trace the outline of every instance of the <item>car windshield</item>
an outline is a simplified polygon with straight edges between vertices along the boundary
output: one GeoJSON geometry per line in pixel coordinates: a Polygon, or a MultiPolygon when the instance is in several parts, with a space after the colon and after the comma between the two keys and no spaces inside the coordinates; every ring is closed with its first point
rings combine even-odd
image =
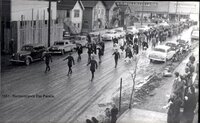
{"type": "Polygon", "coordinates": [[[117,32],[123,32],[120,30],[114,30],[117,32]]]}
{"type": "Polygon", "coordinates": [[[64,42],[55,42],[54,45],[64,45],[64,42]]]}
{"type": "Polygon", "coordinates": [[[106,34],[114,34],[114,32],[106,32],[106,34]]]}
{"type": "Polygon", "coordinates": [[[75,40],[81,40],[81,37],[76,37],[75,40]]]}
{"type": "Polygon", "coordinates": [[[166,43],[166,46],[174,47],[177,46],[173,43],[166,43]]]}
{"type": "Polygon", "coordinates": [[[32,51],[33,49],[33,47],[31,46],[23,46],[21,50],[24,51],[32,51]]]}
{"type": "Polygon", "coordinates": [[[165,50],[160,48],[154,48],[154,51],[162,52],[165,53],[165,50]]]}
{"type": "Polygon", "coordinates": [[[186,41],[184,40],[178,40],[178,42],[182,44],[186,43],[186,41]]]}
{"type": "Polygon", "coordinates": [[[193,31],[193,33],[191,34],[195,35],[199,35],[199,31],[193,31]]]}

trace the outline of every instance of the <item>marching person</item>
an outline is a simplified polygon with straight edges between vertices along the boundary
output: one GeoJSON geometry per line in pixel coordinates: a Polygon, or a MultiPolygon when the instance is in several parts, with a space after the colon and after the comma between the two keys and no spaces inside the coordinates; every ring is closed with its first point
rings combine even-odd
{"type": "Polygon", "coordinates": [[[94,58],[94,56],[91,56],[91,60],[90,61],[87,65],[87,67],[90,63],[91,64],[90,69],[90,70],[92,74],[91,82],[92,80],[93,82],[94,76],[95,69],[99,68],[98,67],[97,62],[94,58]]]}
{"type": "Polygon", "coordinates": [[[69,68],[67,76],[70,76],[68,75],[72,74],[72,64],[75,65],[74,59],[72,55],[71,57],[71,53],[69,53],[69,56],[62,60],[64,61],[68,59],[68,68],[69,68]]]}
{"type": "Polygon", "coordinates": [[[134,42],[133,49],[134,54],[136,54],[136,56],[139,52],[139,48],[138,44],[134,42]]]}
{"type": "Polygon", "coordinates": [[[51,61],[52,63],[52,58],[50,53],[47,51],[45,53],[44,51],[44,56],[41,58],[45,58],[45,61],[46,67],[45,74],[47,71],[51,71],[50,70],[49,62],[51,61]]]}
{"type": "Polygon", "coordinates": [[[103,54],[103,50],[101,46],[99,44],[97,47],[99,60],[99,65],[101,62],[101,58],[103,54]]]}
{"type": "Polygon", "coordinates": [[[120,52],[119,54],[118,49],[116,49],[114,53],[111,55],[114,55],[115,65],[115,69],[117,66],[118,60],[120,57],[120,52]]]}
{"type": "Polygon", "coordinates": [[[78,44],[77,47],[78,58],[77,61],[80,61],[81,59],[81,55],[83,51],[82,45],[80,44],[78,44]]]}
{"type": "Polygon", "coordinates": [[[101,42],[99,43],[102,48],[102,55],[104,55],[105,47],[105,43],[103,41],[99,41],[101,42]]]}
{"type": "Polygon", "coordinates": [[[91,54],[93,53],[92,50],[92,46],[90,42],[87,47],[88,49],[87,54],[88,52],[88,63],[89,63],[91,59],[91,54]]]}

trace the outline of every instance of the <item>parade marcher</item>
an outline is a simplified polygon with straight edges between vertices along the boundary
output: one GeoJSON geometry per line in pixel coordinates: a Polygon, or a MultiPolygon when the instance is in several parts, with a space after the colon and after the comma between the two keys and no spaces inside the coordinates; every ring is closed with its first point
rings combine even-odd
{"type": "Polygon", "coordinates": [[[92,49],[92,45],[89,43],[87,47],[88,49],[87,54],[88,52],[88,64],[90,62],[91,58],[91,54],[93,53],[92,49]]]}
{"type": "Polygon", "coordinates": [[[115,69],[117,67],[118,59],[120,58],[120,54],[117,49],[116,49],[114,53],[111,55],[114,55],[115,65],[115,69]]]}
{"type": "Polygon", "coordinates": [[[156,37],[154,35],[152,38],[152,47],[155,48],[156,44],[156,37]]]}
{"type": "Polygon", "coordinates": [[[105,47],[105,43],[103,41],[99,41],[101,42],[99,43],[102,48],[102,55],[104,55],[105,47]]]}
{"type": "Polygon", "coordinates": [[[183,109],[184,107],[183,114],[183,115],[185,123],[191,123],[193,122],[194,114],[194,109],[195,111],[197,101],[195,95],[195,90],[193,86],[190,86],[188,89],[188,91],[185,97],[184,104],[183,109]]]}
{"type": "Polygon", "coordinates": [[[115,37],[113,40],[113,46],[116,44],[118,44],[118,39],[115,37]]]}
{"type": "Polygon", "coordinates": [[[114,106],[113,104],[113,108],[111,110],[111,123],[116,123],[117,119],[118,109],[115,104],[114,106]]]}
{"type": "Polygon", "coordinates": [[[92,80],[93,82],[94,76],[95,69],[99,68],[98,67],[97,62],[94,58],[94,56],[92,56],[90,61],[87,65],[87,67],[90,63],[91,64],[90,69],[90,70],[92,74],[91,82],[92,80]]]}
{"type": "Polygon", "coordinates": [[[110,116],[111,118],[111,113],[110,108],[106,108],[105,113],[105,118],[103,123],[110,123],[111,121],[110,116]]]}
{"type": "Polygon", "coordinates": [[[99,60],[99,63],[101,63],[101,58],[103,54],[103,50],[101,46],[99,44],[97,47],[99,60]]]}
{"type": "Polygon", "coordinates": [[[46,68],[45,72],[50,71],[49,61],[50,62],[51,61],[52,63],[52,58],[50,53],[47,51],[43,54],[45,55],[41,58],[44,58],[46,66],[46,68]]]}
{"type": "Polygon", "coordinates": [[[70,76],[68,75],[72,74],[72,64],[75,65],[74,59],[72,55],[71,57],[71,53],[69,53],[69,56],[64,59],[63,60],[63,61],[68,60],[68,68],[69,68],[67,76],[70,76]]]}
{"type": "Polygon", "coordinates": [[[78,58],[77,61],[80,61],[81,59],[81,55],[83,51],[83,49],[82,45],[78,44],[77,47],[78,58]]]}
{"type": "Polygon", "coordinates": [[[97,51],[96,45],[97,44],[93,42],[92,45],[92,51],[95,55],[96,53],[96,49],[97,51]]]}
{"type": "Polygon", "coordinates": [[[170,96],[170,100],[169,98],[168,103],[166,107],[168,108],[169,107],[167,114],[167,123],[180,123],[180,110],[182,103],[182,101],[179,95],[175,94],[173,94],[170,96]]]}
{"type": "Polygon", "coordinates": [[[137,43],[134,43],[133,48],[134,55],[135,53],[137,55],[139,52],[139,47],[137,43]]]}

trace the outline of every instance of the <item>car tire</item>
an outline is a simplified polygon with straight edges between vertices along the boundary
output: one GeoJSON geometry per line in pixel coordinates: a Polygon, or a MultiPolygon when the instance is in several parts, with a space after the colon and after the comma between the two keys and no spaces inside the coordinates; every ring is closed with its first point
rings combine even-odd
{"type": "Polygon", "coordinates": [[[65,50],[62,50],[61,53],[63,56],[65,52],[65,50]]]}
{"type": "Polygon", "coordinates": [[[150,63],[153,63],[153,61],[154,60],[150,59],[150,63]]]}
{"type": "Polygon", "coordinates": [[[31,62],[30,58],[26,58],[25,61],[26,66],[29,66],[31,62]]]}

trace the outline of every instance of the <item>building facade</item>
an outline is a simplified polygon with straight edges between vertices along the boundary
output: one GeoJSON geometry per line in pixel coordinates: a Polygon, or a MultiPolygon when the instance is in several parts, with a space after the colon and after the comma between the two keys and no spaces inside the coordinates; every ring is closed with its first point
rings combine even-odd
{"type": "Polygon", "coordinates": [[[62,2],[58,3],[57,8],[57,17],[60,23],[61,22],[67,24],[68,26],[72,31],[75,30],[75,33],[80,33],[82,29],[82,25],[83,15],[84,7],[81,1],[60,1],[62,2]]]}
{"type": "Polygon", "coordinates": [[[106,21],[106,9],[104,3],[101,1],[82,1],[83,5],[85,9],[83,13],[84,17],[83,15],[83,31],[81,32],[87,32],[100,30],[105,29],[106,21]]]}
{"type": "MultiPolygon", "coordinates": [[[[3,28],[3,36],[2,45],[3,43],[2,51],[5,52],[9,52],[11,38],[12,39],[14,40],[13,45],[13,50],[16,52],[20,50],[23,45],[28,44],[43,44],[48,47],[48,8],[48,1],[39,1],[19,0],[3,0],[3,4],[4,10],[7,10],[7,12],[3,17],[2,23],[4,24],[3,28]]],[[[57,23],[56,18],[56,2],[52,2],[51,11],[51,31],[50,44],[53,44],[55,40],[61,40],[62,38],[62,26],[57,23]]]]}

